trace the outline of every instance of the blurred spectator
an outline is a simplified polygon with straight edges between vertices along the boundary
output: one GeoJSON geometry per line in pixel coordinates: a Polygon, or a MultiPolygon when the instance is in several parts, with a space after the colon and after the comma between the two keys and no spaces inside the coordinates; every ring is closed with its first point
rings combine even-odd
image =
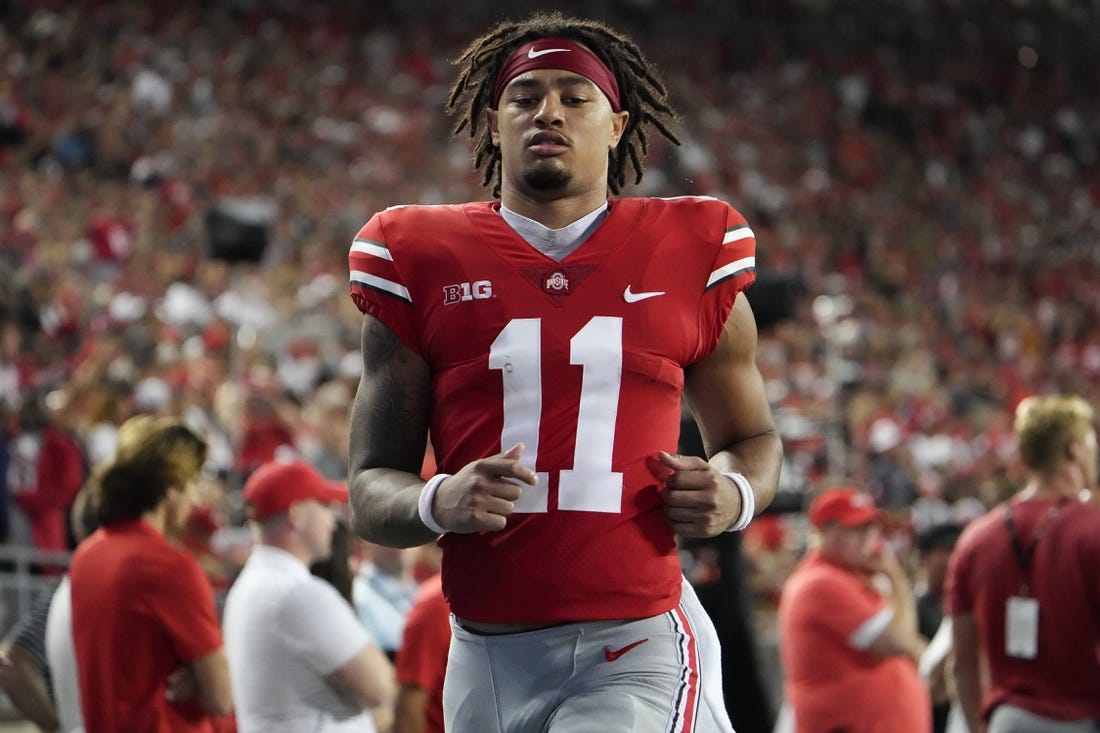
{"type": "MultiPolygon", "coordinates": [[[[71,628],[71,600],[69,577],[65,575],[51,594],[45,594],[26,618],[20,620],[0,645],[0,686],[11,701],[27,718],[43,730],[64,733],[83,733],[84,729],[80,705],[79,686],[71,628]]],[[[82,490],[74,501],[70,516],[74,538],[78,544],[96,529],[96,521],[87,490],[82,490]]]]}
{"type": "Polygon", "coordinates": [[[306,459],[328,478],[346,480],[348,473],[349,411],[354,391],[345,381],[334,379],[323,383],[308,397],[303,412],[303,424],[299,443],[306,459]]]}
{"type": "MultiPolygon", "coordinates": [[[[916,544],[920,573],[920,583],[915,597],[917,614],[918,631],[923,638],[931,640],[936,636],[944,619],[944,587],[949,559],[962,529],[961,525],[954,523],[946,523],[932,526],[917,534],[916,544]]],[[[936,664],[934,673],[928,679],[933,705],[933,733],[945,733],[952,702],[946,679],[946,664],[936,664]]]]}
{"type": "Polygon", "coordinates": [[[70,573],[73,636],[85,729],[90,733],[109,733],[155,727],[177,731],[213,731],[211,716],[227,716],[232,710],[229,676],[211,587],[196,559],[168,541],[182,529],[195,501],[196,481],[207,453],[206,443],[179,420],[141,415],[128,420],[120,429],[115,459],[98,468],[92,483],[92,498],[101,527],[75,550],[70,573]]]}
{"type": "Polygon", "coordinates": [[[441,551],[434,542],[419,549],[417,566],[426,571],[434,563],[434,572],[422,580],[406,619],[401,644],[395,659],[395,672],[398,689],[395,705],[393,733],[444,733],[442,698],[451,633],[450,624],[450,610],[443,594],[439,566],[441,551]]]}
{"type": "Polygon", "coordinates": [[[883,546],[875,521],[878,513],[870,496],[853,488],[831,488],[818,495],[808,513],[821,541],[799,563],[785,585],[779,609],[779,640],[785,678],[785,692],[797,732],[848,730],[887,733],[927,733],[931,728],[931,701],[915,667],[926,642],[917,633],[916,613],[908,576],[888,546],[883,546]],[[880,576],[889,584],[884,596],[876,584],[880,576]]]}
{"type": "Polygon", "coordinates": [[[347,520],[342,516],[338,516],[333,531],[329,556],[312,562],[310,566],[311,573],[331,584],[349,604],[353,604],[353,586],[354,574],[352,568],[352,549],[357,539],[351,531],[347,520]]]}
{"type": "Polygon", "coordinates": [[[360,563],[353,581],[353,601],[361,623],[386,653],[392,661],[400,646],[406,617],[419,587],[410,572],[408,552],[403,549],[387,547],[359,540],[362,551],[360,563]]]}
{"type": "Polygon", "coordinates": [[[10,481],[14,478],[9,472],[11,457],[11,435],[9,431],[10,413],[5,403],[0,402],[0,542],[7,543],[9,539],[11,504],[10,481]]]}
{"type": "Polygon", "coordinates": [[[255,471],[244,485],[244,496],[256,545],[227,597],[224,620],[230,666],[237,703],[237,722],[240,733],[298,733],[302,731],[375,730],[370,711],[391,705],[394,692],[393,671],[387,659],[360,626],[351,607],[330,584],[310,574],[307,566],[330,555],[332,535],[336,521],[330,504],[347,502],[347,488],[328,481],[307,463],[298,461],[266,463],[255,471]]]}
{"type": "Polygon", "coordinates": [[[15,707],[30,721],[46,732],[58,730],[58,716],[49,684],[49,673],[45,642],[47,619],[50,603],[50,594],[44,594],[28,615],[20,619],[0,643],[0,688],[15,707]]]}
{"type": "Polygon", "coordinates": [[[17,416],[16,431],[12,441],[9,483],[13,505],[11,514],[13,541],[42,550],[58,552],[69,549],[67,526],[68,511],[85,478],[85,465],[80,445],[48,410],[45,395],[31,393],[25,396],[17,416]]]}
{"type": "MultiPolygon", "coordinates": [[[[69,576],[65,575],[51,597],[45,631],[45,651],[48,664],[49,680],[60,733],[85,733],[81,703],[79,681],[73,635],[72,616],[71,582],[69,576]]],[[[90,499],[90,491],[86,489],[79,493],[73,505],[70,517],[74,539],[78,546],[98,528],[95,505],[90,499]]]]}
{"type": "Polygon", "coordinates": [[[1098,449],[1093,407],[1079,396],[1029,396],[1017,406],[1015,427],[1021,458],[1029,471],[1028,480],[1018,494],[967,526],[951,558],[946,591],[953,625],[955,683],[961,707],[972,733],[1093,732],[1100,717],[1100,613],[1100,508],[1087,501],[1098,486],[1098,449]]]}
{"type": "Polygon", "coordinates": [[[246,477],[259,466],[274,460],[281,450],[294,449],[295,439],[285,416],[280,411],[277,399],[268,399],[258,396],[247,398],[243,434],[237,449],[237,469],[242,476],[246,477]]]}
{"type": "Polygon", "coordinates": [[[918,533],[916,539],[917,557],[919,562],[920,578],[916,599],[918,630],[923,637],[930,640],[939,627],[944,617],[944,587],[949,559],[963,527],[956,523],[950,522],[932,526],[918,533]]]}

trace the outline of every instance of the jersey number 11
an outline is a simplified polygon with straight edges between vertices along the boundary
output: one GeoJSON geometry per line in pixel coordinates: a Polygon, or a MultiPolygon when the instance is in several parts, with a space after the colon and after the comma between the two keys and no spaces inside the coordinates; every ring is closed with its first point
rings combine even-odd
{"type": "MultiPolygon", "coordinates": [[[[621,512],[623,482],[621,473],[611,471],[622,368],[622,318],[595,316],[570,339],[570,364],[582,366],[583,371],[573,464],[573,468],[559,471],[557,509],[564,510],[615,513],[621,512]]],[[[502,450],[518,442],[524,443],[525,451],[519,462],[536,470],[542,405],[541,318],[512,319],[491,344],[489,356],[489,368],[501,371],[503,382],[503,424],[501,434],[502,450]]],[[[540,471],[538,486],[523,485],[523,494],[515,504],[516,512],[539,513],[548,511],[548,474],[540,471]]]]}

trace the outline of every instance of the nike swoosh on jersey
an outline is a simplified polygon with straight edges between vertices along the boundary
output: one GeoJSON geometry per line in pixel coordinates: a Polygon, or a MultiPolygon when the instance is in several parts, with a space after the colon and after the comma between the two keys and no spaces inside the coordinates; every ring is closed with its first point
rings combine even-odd
{"type": "Polygon", "coordinates": [[[649,638],[643,638],[625,646],[617,650],[612,650],[609,646],[605,646],[604,651],[605,659],[609,662],[613,662],[629,651],[647,642],[649,638]]]}
{"type": "Polygon", "coordinates": [[[667,294],[663,291],[652,291],[635,293],[631,291],[631,287],[628,285],[623,294],[624,300],[628,303],[632,303],[651,298],[661,296],[667,294]]]}
{"type": "Polygon", "coordinates": [[[529,59],[537,58],[546,54],[558,52],[568,52],[572,49],[562,48],[554,48],[538,50],[532,48],[528,51],[527,55],[529,59]]]}

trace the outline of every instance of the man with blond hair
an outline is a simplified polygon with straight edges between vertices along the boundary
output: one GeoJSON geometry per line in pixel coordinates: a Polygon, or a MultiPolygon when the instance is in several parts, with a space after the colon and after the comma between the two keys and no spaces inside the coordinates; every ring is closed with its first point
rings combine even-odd
{"type": "Polygon", "coordinates": [[[198,480],[209,450],[206,441],[178,418],[140,415],[121,425],[115,458],[95,470],[90,490],[100,528],[76,548],[70,569],[72,633],[84,726],[87,733],[168,730],[184,733],[212,733],[233,710],[232,690],[212,588],[196,559],[174,544],[197,499],[198,480]]]}
{"type": "Polygon", "coordinates": [[[1028,397],[1017,407],[1015,425],[1020,458],[1030,477],[1021,491],[967,527],[953,553],[947,579],[947,603],[953,621],[954,675],[960,704],[972,733],[1073,733],[1095,731],[1100,712],[1100,509],[1090,500],[1098,481],[1098,448],[1093,408],[1077,396],[1028,397]]]}

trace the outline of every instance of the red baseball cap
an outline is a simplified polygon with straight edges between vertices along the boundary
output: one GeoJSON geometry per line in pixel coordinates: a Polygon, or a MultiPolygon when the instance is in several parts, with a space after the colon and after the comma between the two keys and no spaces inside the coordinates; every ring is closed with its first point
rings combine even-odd
{"type": "Polygon", "coordinates": [[[264,464],[250,475],[244,486],[243,497],[248,507],[249,519],[259,521],[284,512],[295,503],[311,499],[324,503],[346,503],[348,499],[347,485],[326,479],[311,465],[302,461],[282,462],[277,461],[264,464]]]}
{"type": "Polygon", "coordinates": [[[809,509],[809,521],[819,529],[832,522],[836,522],[846,527],[855,527],[870,523],[879,516],[871,495],[852,487],[834,487],[824,491],[815,498],[809,509]]]}

